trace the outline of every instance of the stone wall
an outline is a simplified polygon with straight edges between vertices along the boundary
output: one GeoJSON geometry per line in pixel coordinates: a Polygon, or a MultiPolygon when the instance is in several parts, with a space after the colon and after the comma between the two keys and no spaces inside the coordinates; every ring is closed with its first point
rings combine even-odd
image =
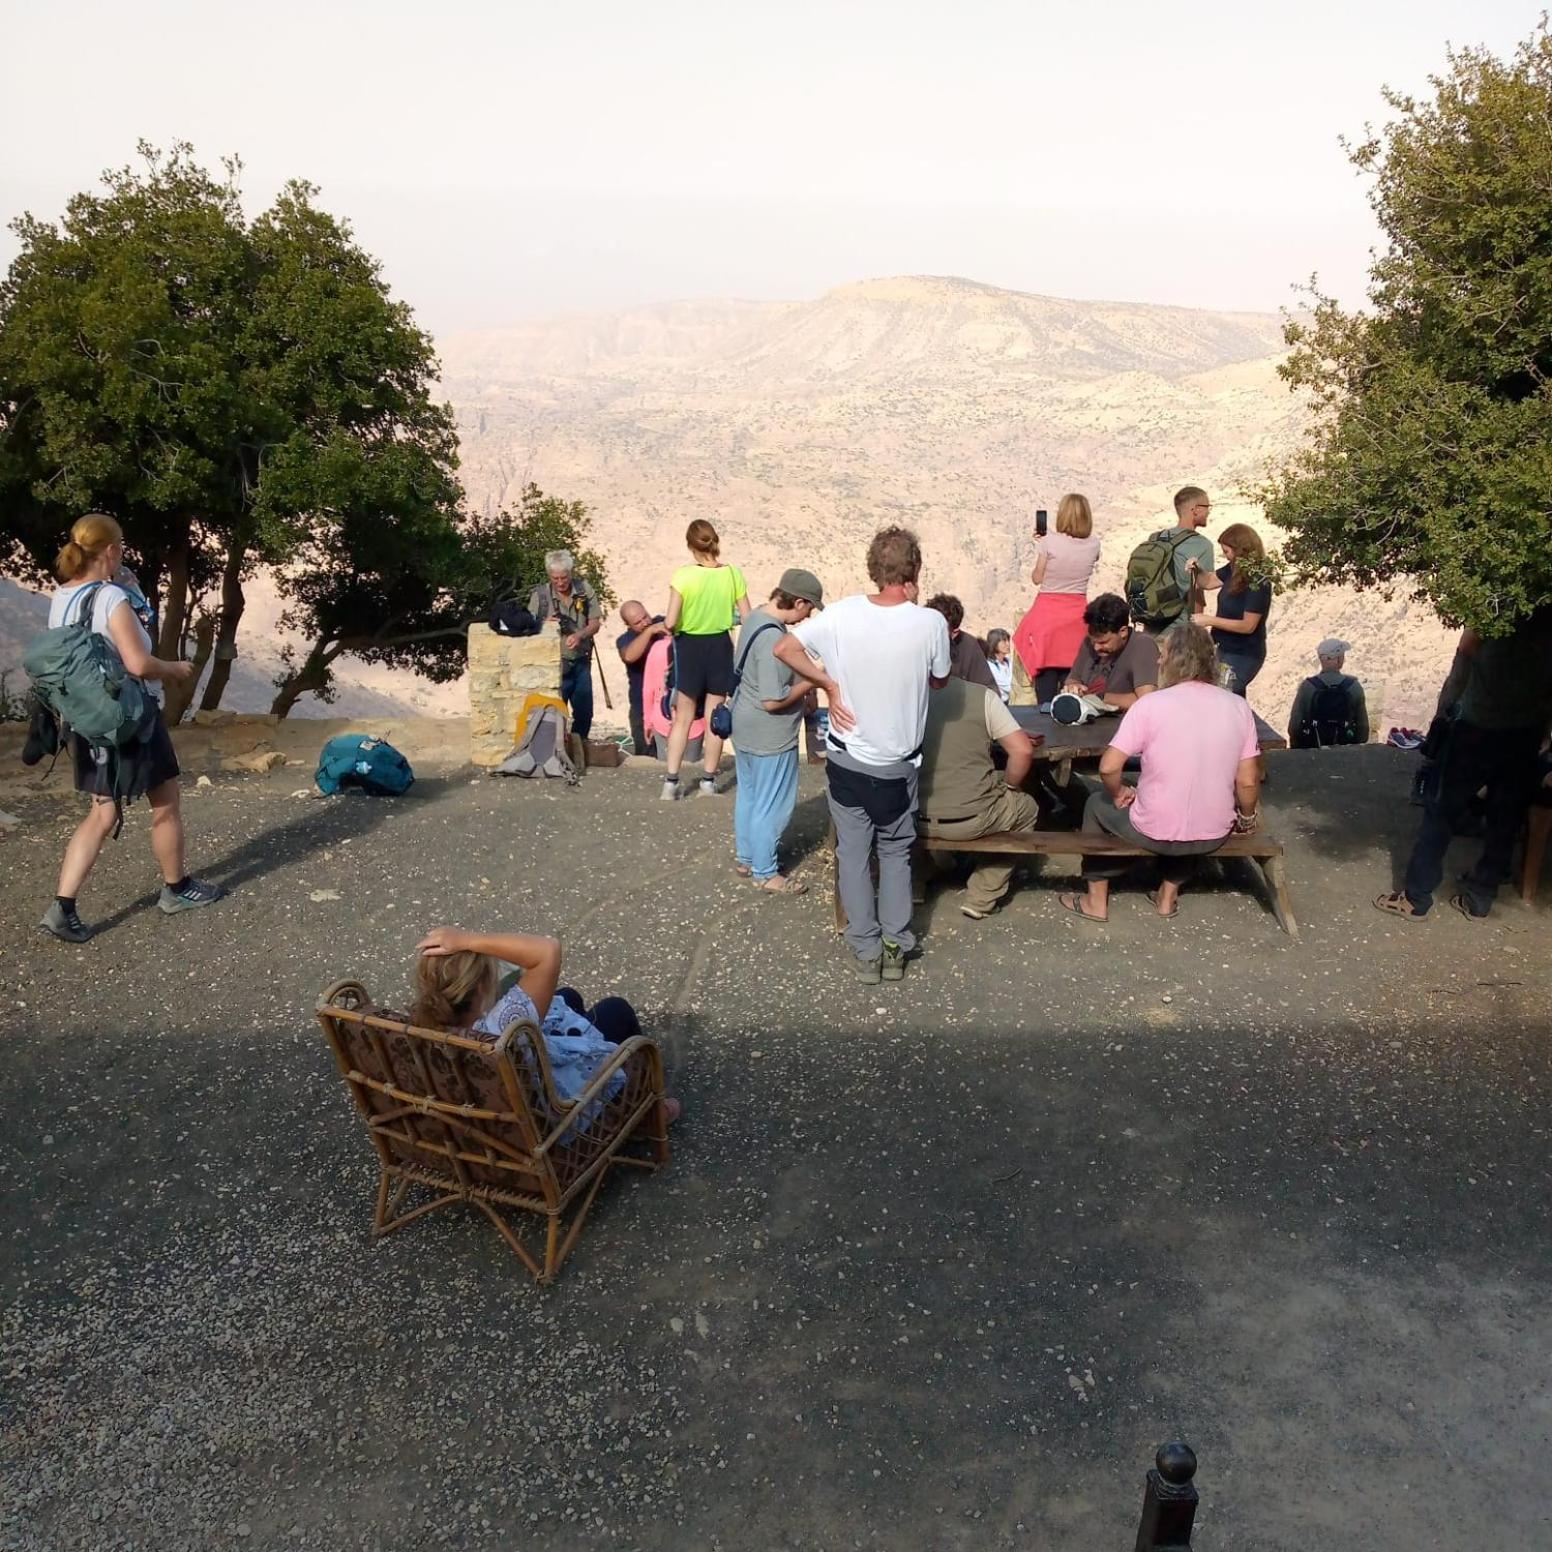
{"type": "Polygon", "coordinates": [[[561,675],[559,628],[548,622],[538,636],[510,637],[497,634],[482,624],[472,624],[468,631],[468,678],[471,759],[476,766],[493,767],[509,754],[514,741],[518,712],[525,697],[535,692],[559,696],[561,675]]]}

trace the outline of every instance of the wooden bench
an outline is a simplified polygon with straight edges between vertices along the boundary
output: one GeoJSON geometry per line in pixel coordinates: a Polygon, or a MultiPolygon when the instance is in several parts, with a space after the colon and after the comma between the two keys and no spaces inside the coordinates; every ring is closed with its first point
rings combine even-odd
{"type": "MultiPolygon", "coordinates": [[[[1151,853],[1107,833],[1036,829],[1032,831],[996,832],[972,840],[919,836],[916,844],[921,852],[1014,855],[1054,855],[1147,857],[1151,853]]],[[[1291,906],[1283,844],[1263,834],[1231,836],[1209,856],[1253,859],[1261,867],[1278,923],[1293,941],[1298,939],[1298,930],[1291,906]]],[[[844,929],[845,918],[835,874],[834,834],[831,830],[832,882],[835,886],[836,931],[844,929]]]]}

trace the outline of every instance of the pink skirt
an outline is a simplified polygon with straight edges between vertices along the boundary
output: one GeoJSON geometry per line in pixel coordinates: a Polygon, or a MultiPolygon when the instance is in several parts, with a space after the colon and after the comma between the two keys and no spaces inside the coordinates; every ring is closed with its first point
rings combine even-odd
{"type": "Polygon", "coordinates": [[[1037,597],[1013,634],[1013,645],[1031,679],[1044,668],[1071,668],[1085,635],[1083,614],[1087,601],[1085,595],[1041,592],[1037,597]]]}

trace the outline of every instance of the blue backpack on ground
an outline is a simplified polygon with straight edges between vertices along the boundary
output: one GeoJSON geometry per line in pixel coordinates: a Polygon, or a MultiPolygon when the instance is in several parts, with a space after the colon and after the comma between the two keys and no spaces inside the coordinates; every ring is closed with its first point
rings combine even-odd
{"type": "Polygon", "coordinates": [[[356,787],[375,795],[399,795],[407,791],[414,781],[414,773],[407,759],[387,741],[349,732],[330,739],[323,748],[315,775],[316,786],[326,795],[332,795],[348,787],[356,787]]]}

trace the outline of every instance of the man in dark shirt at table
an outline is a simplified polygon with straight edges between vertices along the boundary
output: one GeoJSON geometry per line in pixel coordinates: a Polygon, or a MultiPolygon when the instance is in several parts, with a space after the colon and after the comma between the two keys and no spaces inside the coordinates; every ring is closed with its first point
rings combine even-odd
{"type": "Polygon", "coordinates": [[[630,726],[634,752],[639,755],[650,755],[655,751],[652,742],[646,737],[643,716],[643,686],[647,654],[657,637],[667,633],[663,615],[649,616],[643,604],[633,599],[625,602],[621,608],[622,621],[627,628],[617,639],[617,649],[627,671],[630,726]]]}
{"type": "Polygon", "coordinates": [[[925,606],[943,615],[949,627],[950,645],[950,676],[996,691],[996,684],[983,648],[977,639],[963,630],[964,609],[960,600],[953,595],[941,593],[930,598],[925,606]]]}
{"type": "Polygon", "coordinates": [[[1131,625],[1128,604],[1119,594],[1101,594],[1088,603],[1083,616],[1087,637],[1080,647],[1064,690],[1072,693],[1097,695],[1110,705],[1125,711],[1139,698],[1158,689],[1159,653],[1156,640],[1131,625]]]}

